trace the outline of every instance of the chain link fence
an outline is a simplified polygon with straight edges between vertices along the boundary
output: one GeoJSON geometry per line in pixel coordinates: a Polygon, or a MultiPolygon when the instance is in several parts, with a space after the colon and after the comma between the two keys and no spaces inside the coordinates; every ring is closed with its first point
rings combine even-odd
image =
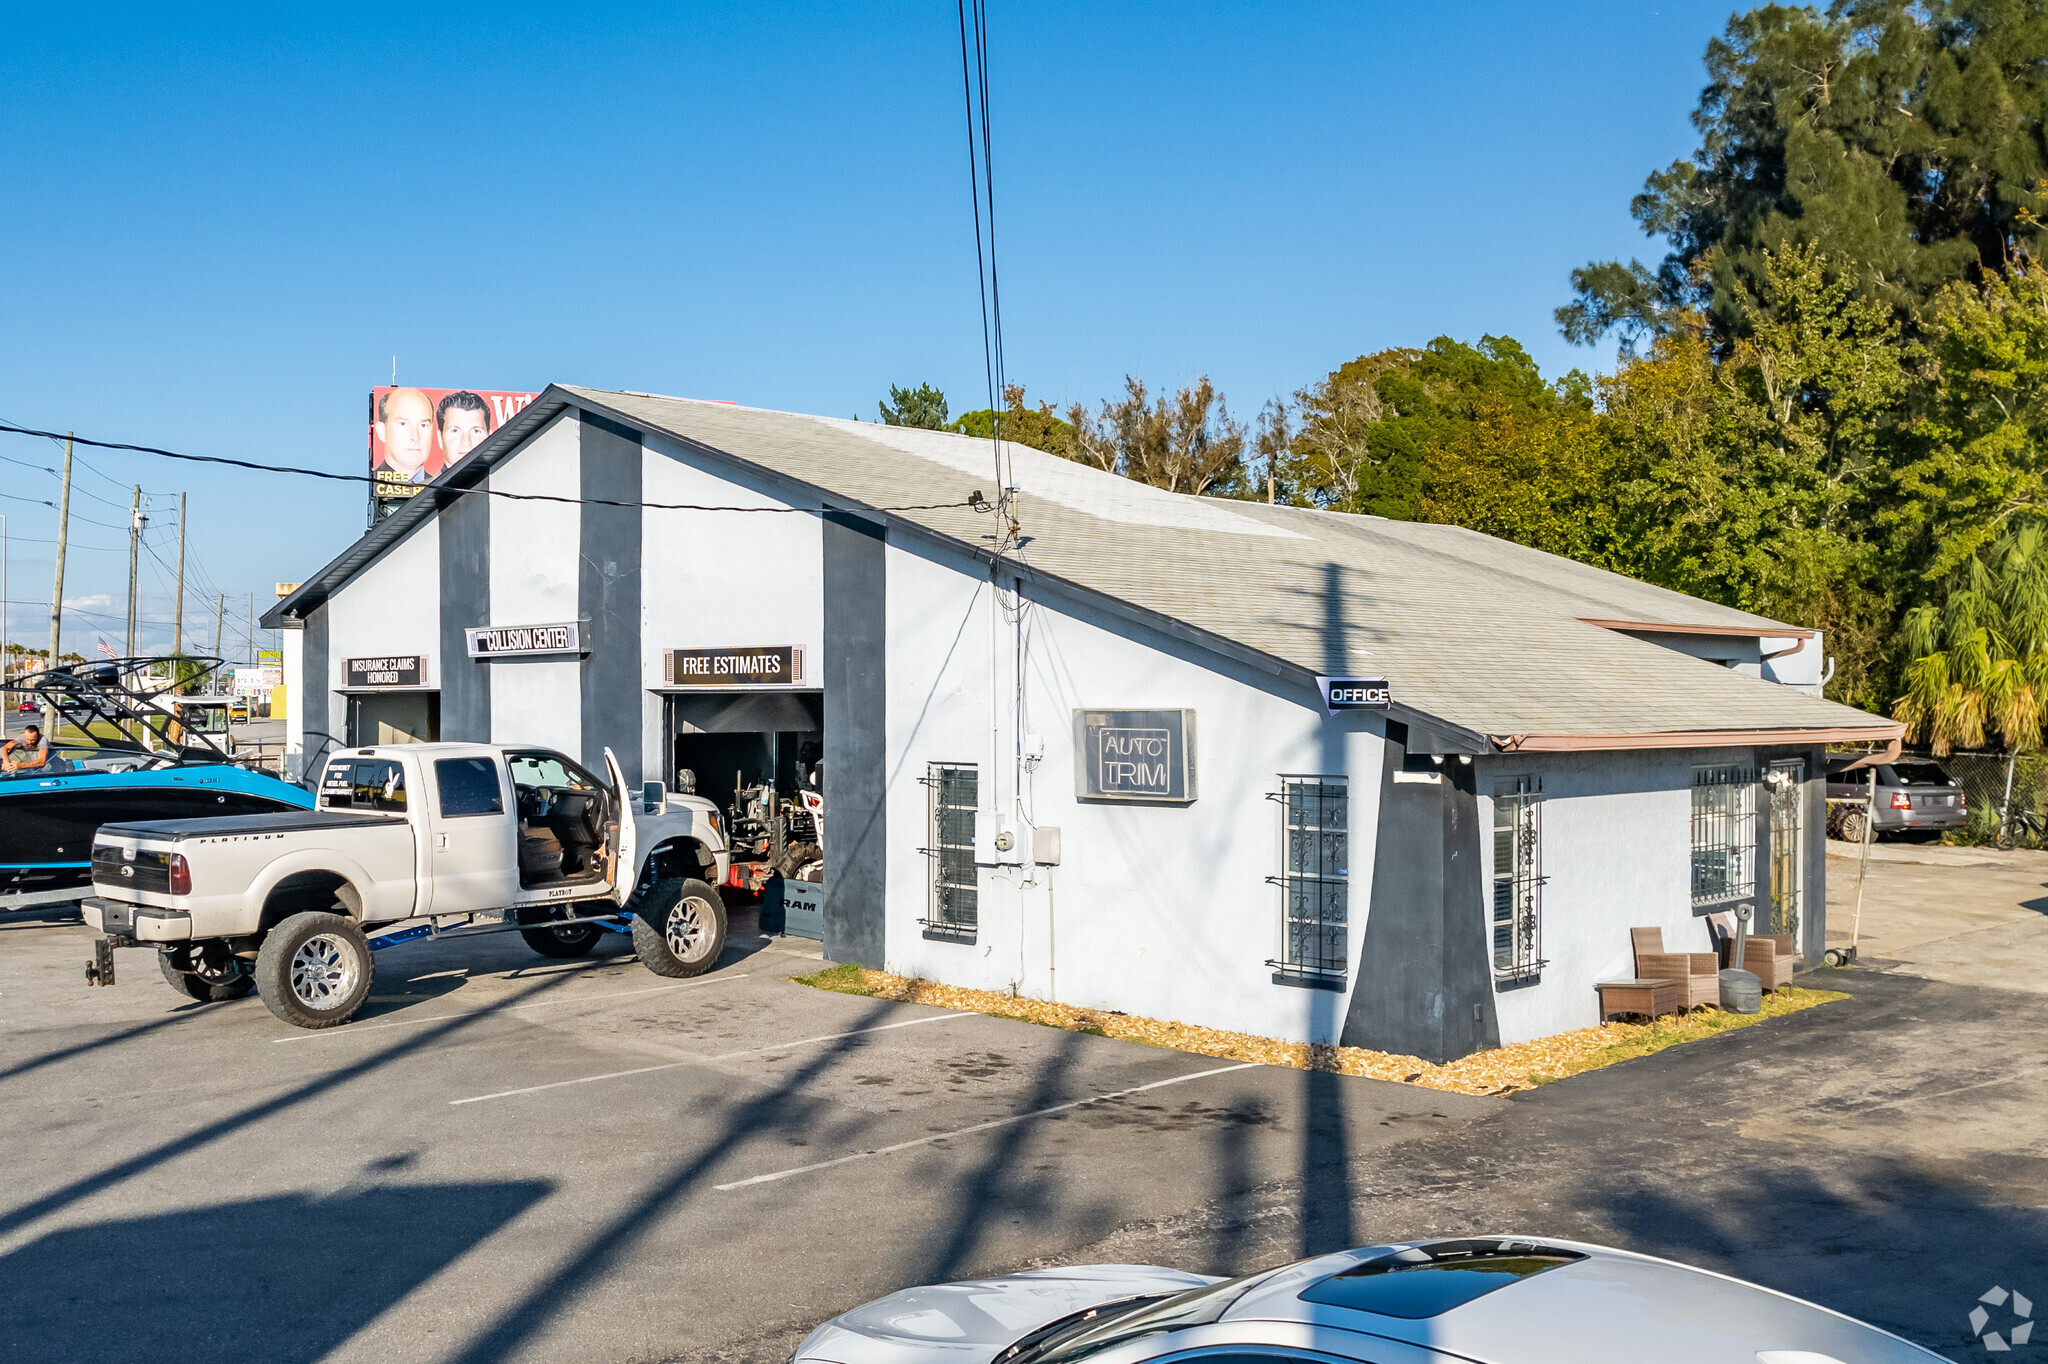
{"type": "Polygon", "coordinates": [[[1965,790],[1970,822],[1952,838],[1963,842],[2034,848],[2048,847],[2048,754],[1955,753],[1936,759],[1965,790]]]}

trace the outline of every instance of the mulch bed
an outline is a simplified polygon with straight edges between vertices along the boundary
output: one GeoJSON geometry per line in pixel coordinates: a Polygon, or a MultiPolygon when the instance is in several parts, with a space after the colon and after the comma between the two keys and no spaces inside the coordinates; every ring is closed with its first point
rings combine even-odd
{"type": "Polygon", "coordinates": [[[1848,996],[1838,992],[1793,988],[1766,993],[1759,1014],[1741,1015],[1710,1008],[1646,1023],[1614,1022],[1481,1052],[1438,1066],[1416,1057],[1351,1047],[1319,1046],[1043,1001],[999,992],[972,990],[843,964],[796,980],[818,988],[1009,1018],[1214,1057],[1299,1069],[1337,1072],[1471,1095],[1505,1094],[1848,996]]]}

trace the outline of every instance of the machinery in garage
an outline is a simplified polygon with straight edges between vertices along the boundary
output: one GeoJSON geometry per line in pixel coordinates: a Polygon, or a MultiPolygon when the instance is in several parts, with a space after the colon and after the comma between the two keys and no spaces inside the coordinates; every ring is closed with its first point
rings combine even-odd
{"type": "Polygon", "coordinates": [[[776,879],[823,881],[822,696],[814,692],[734,692],[669,696],[666,703],[670,766],[678,790],[694,792],[724,810],[732,861],[725,888],[758,896],[776,879]]]}

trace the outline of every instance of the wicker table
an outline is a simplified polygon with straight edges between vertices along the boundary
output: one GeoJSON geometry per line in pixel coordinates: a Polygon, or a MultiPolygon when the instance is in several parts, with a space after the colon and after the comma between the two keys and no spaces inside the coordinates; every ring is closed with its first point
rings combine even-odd
{"type": "Polygon", "coordinates": [[[1658,1015],[1679,1012],[1685,1005],[1685,986],[1683,981],[1663,978],[1632,978],[1597,984],[1601,1022],[1616,1014],[1636,1014],[1653,1018],[1658,1015]]]}

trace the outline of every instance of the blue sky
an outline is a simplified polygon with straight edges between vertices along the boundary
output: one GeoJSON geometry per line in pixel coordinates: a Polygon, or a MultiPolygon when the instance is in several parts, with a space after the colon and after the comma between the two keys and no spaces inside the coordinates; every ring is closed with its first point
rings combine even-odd
{"type": "MultiPolygon", "coordinates": [[[[0,418],[109,439],[355,472],[365,465],[365,393],[390,375],[418,385],[536,390],[554,379],[870,419],[890,383],[936,382],[960,411],[985,404],[955,8],[917,5],[219,10],[41,8],[12,16],[1,101],[0,418]]],[[[1240,415],[1365,351],[1493,332],[1517,336],[1550,373],[1612,360],[1562,343],[1551,320],[1573,265],[1614,254],[1656,257],[1625,211],[1646,172],[1690,151],[1703,48],[1730,13],[1724,4],[1014,5],[992,0],[991,60],[998,225],[1009,374],[1037,400],[1099,402],[1130,372],[1156,386],[1210,374],[1240,415]]],[[[206,585],[235,599],[311,573],[362,531],[362,495],[345,487],[82,451],[74,525],[66,648],[120,641],[126,600],[125,487],[139,480],[160,510],[147,537],[165,562],[175,555],[174,492],[190,492],[190,547],[206,585]]],[[[55,485],[48,443],[0,437],[0,500],[11,534],[10,637],[46,643],[55,485]]],[[[169,619],[168,574],[145,555],[141,615],[169,619]]]]}

